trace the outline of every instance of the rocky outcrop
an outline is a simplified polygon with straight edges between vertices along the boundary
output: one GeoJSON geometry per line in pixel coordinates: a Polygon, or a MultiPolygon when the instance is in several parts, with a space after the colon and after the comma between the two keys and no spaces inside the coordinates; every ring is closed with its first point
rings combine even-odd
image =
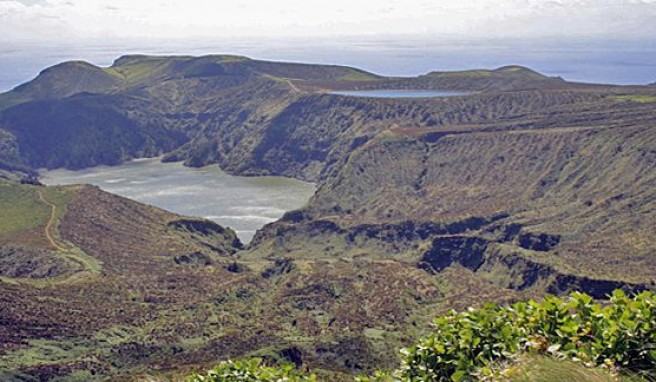
{"type": "Polygon", "coordinates": [[[12,245],[0,246],[0,276],[4,277],[13,278],[43,279],[52,278],[68,275],[80,270],[80,265],[73,262],[48,250],[32,247],[12,245]]]}
{"type": "Polygon", "coordinates": [[[586,293],[597,299],[607,299],[614,289],[622,289],[631,293],[638,293],[647,289],[653,289],[654,285],[635,283],[620,280],[598,279],[564,272],[551,265],[533,260],[519,252],[513,252],[503,251],[491,241],[477,237],[456,237],[440,237],[433,241],[430,249],[424,253],[418,263],[419,267],[432,273],[436,274],[455,264],[466,268],[502,287],[520,291],[535,289],[558,295],[563,295],[575,291],[586,293]]]}
{"type": "Polygon", "coordinates": [[[343,228],[333,221],[313,219],[302,210],[287,212],[279,221],[270,224],[259,230],[253,240],[254,246],[271,237],[283,235],[290,231],[298,229],[295,225],[300,224],[306,225],[313,230],[334,233],[344,235],[350,243],[362,238],[400,241],[417,240],[424,240],[436,235],[456,234],[468,231],[476,231],[494,222],[509,217],[504,212],[488,217],[470,217],[462,220],[449,223],[429,222],[415,222],[410,220],[397,223],[377,224],[360,224],[343,228]]]}
{"type": "Polygon", "coordinates": [[[168,226],[178,231],[189,233],[191,237],[203,245],[223,255],[233,255],[237,250],[243,249],[243,245],[234,231],[229,228],[225,228],[212,221],[197,219],[181,219],[168,222],[168,226]]]}
{"type": "Polygon", "coordinates": [[[484,239],[473,237],[447,237],[435,239],[433,242],[430,250],[424,253],[418,264],[419,267],[433,273],[437,273],[456,263],[466,268],[473,270],[478,270],[485,260],[484,256],[488,245],[488,241],[484,239]]]}
{"type": "Polygon", "coordinates": [[[289,273],[296,267],[291,259],[286,258],[284,259],[279,259],[275,260],[274,264],[266,269],[261,274],[263,278],[267,279],[272,277],[279,276],[289,273]]]}
{"type": "Polygon", "coordinates": [[[223,235],[227,233],[227,229],[211,221],[207,220],[184,219],[180,219],[169,222],[168,225],[178,230],[182,230],[207,236],[214,235],[223,235]]]}
{"type": "Polygon", "coordinates": [[[588,294],[594,298],[599,299],[605,299],[609,298],[614,290],[621,289],[630,294],[636,294],[646,290],[656,290],[656,285],[652,284],[640,284],[630,283],[613,280],[605,280],[593,279],[586,277],[578,277],[571,275],[558,274],[549,286],[546,292],[558,295],[568,293],[571,291],[580,291],[588,294]]]}
{"type": "Polygon", "coordinates": [[[545,252],[549,251],[556,247],[560,243],[560,239],[561,239],[559,235],[553,235],[542,233],[538,234],[528,233],[524,233],[518,236],[518,243],[520,247],[531,250],[545,252]]]}
{"type": "Polygon", "coordinates": [[[422,269],[436,275],[455,265],[459,265],[492,282],[500,287],[520,291],[530,290],[561,294],[576,290],[584,292],[601,299],[606,298],[608,292],[619,288],[633,293],[651,287],[647,284],[635,283],[617,279],[594,278],[576,273],[566,272],[551,264],[551,260],[537,261],[533,259],[541,253],[552,257],[562,241],[562,235],[534,232],[534,228],[511,222],[513,216],[506,214],[499,214],[488,217],[473,217],[447,224],[431,222],[419,223],[408,221],[396,224],[365,224],[343,227],[332,221],[314,220],[305,211],[294,211],[285,215],[281,221],[271,224],[259,232],[252,244],[255,250],[272,240],[279,244],[267,248],[267,253],[280,255],[294,253],[294,248],[322,248],[327,257],[334,253],[346,257],[367,251],[376,252],[386,251],[385,255],[404,258],[410,254],[416,253],[419,259],[416,264],[422,269]],[[418,248],[428,240],[429,245],[427,250],[418,253],[418,248]],[[327,244],[333,249],[324,249],[327,244]]]}
{"type": "Polygon", "coordinates": [[[204,253],[198,252],[192,252],[194,253],[179,255],[174,257],[174,262],[178,265],[191,265],[208,266],[216,264],[209,255],[204,253]]]}

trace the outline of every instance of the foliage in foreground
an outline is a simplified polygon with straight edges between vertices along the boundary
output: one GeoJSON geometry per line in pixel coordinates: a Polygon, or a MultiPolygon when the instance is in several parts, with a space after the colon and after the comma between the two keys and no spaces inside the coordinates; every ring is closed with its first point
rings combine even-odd
{"type": "Polygon", "coordinates": [[[189,378],[189,382],[234,382],[238,381],[253,382],[287,382],[316,381],[315,375],[306,376],[296,371],[293,365],[284,365],[276,367],[266,366],[260,358],[254,358],[249,360],[235,361],[227,361],[223,362],[208,372],[204,375],[194,375],[189,378]]]}
{"type": "Polygon", "coordinates": [[[461,381],[492,374],[492,366],[501,361],[507,360],[525,350],[582,362],[588,367],[604,366],[610,369],[626,370],[638,373],[656,370],[656,295],[652,292],[644,292],[631,299],[618,289],[612,295],[609,304],[603,306],[594,302],[590,296],[580,293],[574,293],[564,300],[549,295],[540,303],[533,301],[517,303],[509,307],[489,305],[481,309],[471,309],[461,313],[451,312],[435,320],[437,333],[404,351],[404,358],[399,373],[404,380],[446,380],[461,381]]]}
{"type": "MultiPolygon", "coordinates": [[[[490,304],[480,309],[471,309],[460,313],[451,311],[435,320],[435,333],[409,349],[402,349],[403,357],[401,367],[392,373],[377,373],[372,377],[361,377],[360,381],[468,381],[494,376],[501,365],[512,361],[522,354],[533,353],[581,363],[588,367],[602,367],[613,372],[623,371],[647,377],[656,370],[656,293],[646,291],[632,298],[619,290],[613,293],[608,304],[600,305],[586,294],[572,293],[566,300],[547,295],[542,302],[522,302],[506,307],[490,304]]],[[[244,362],[224,362],[205,376],[192,376],[192,382],[245,381],[299,381],[316,379],[295,373],[291,365],[278,368],[264,366],[258,359],[244,362]]]]}

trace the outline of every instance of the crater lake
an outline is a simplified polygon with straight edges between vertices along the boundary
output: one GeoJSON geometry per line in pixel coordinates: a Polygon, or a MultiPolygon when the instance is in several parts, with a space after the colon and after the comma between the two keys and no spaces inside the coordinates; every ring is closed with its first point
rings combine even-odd
{"type": "Polygon", "coordinates": [[[102,166],[76,171],[60,169],[50,171],[40,170],[40,181],[47,185],[90,184],[95,185],[106,191],[183,215],[201,217],[212,220],[223,226],[234,229],[242,242],[249,243],[257,229],[280,218],[286,212],[303,207],[315,191],[315,184],[282,177],[247,177],[233,176],[223,172],[216,164],[200,168],[185,167],[182,163],[161,163],[159,158],[134,160],[117,166],[102,166]]]}

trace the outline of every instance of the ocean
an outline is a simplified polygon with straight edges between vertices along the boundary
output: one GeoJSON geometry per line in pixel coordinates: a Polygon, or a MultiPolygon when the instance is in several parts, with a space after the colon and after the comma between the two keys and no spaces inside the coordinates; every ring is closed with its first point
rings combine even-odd
{"type": "Polygon", "coordinates": [[[141,41],[89,42],[53,45],[34,43],[6,42],[0,46],[0,91],[6,91],[33,78],[44,68],[66,60],[84,60],[100,66],[109,66],[119,55],[136,53],[166,55],[237,54],[259,59],[330,64],[350,65],[379,74],[394,76],[413,76],[436,71],[494,68],[506,65],[524,65],[549,76],[559,76],[571,81],[616,84],[644,84],[656,82],[656,41],[634,40],[630,41],[580,40],[575,41],[543,40],[534,41],[514,40],[469,41],[454,39],[446,40],[424,36],[420,37],[362,37],[346,39],[270,40],[262,39],[220,40],[141,41]]]}

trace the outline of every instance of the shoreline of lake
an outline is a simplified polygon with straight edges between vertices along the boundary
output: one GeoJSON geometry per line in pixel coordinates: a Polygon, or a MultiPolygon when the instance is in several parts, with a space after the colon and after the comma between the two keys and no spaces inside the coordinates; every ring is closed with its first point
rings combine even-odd
{"type": "Polygon", "coordinates": [[[368,98],[402,99],[414,99],[437,98],[445,98],[467,96],[475,94],[471,92],[451,91],[434,90],[414,89],[372,89],[368,90],[337,91],[333,91],[328,94],[353,97],[368,98]]]}
{"type": "Polygon", "coordinates": [[[47,185],[90,184],[95,185],[106,191],[183,215],[200,217],[215,221],[219,224],[234,229],[243,243],[248,244],[257,230],[267,224],[277,220],[285,213],[305,206],[316,189],[316,185],[296,179],[272,176],[244,177],[230,175],[221,170],[217,164],[198,168],[186,167],[181,162],[163,163],[160,158],[140,158],[114,166],[98,166],[81,170],[39,170],[41,181],[47,185]]]}

